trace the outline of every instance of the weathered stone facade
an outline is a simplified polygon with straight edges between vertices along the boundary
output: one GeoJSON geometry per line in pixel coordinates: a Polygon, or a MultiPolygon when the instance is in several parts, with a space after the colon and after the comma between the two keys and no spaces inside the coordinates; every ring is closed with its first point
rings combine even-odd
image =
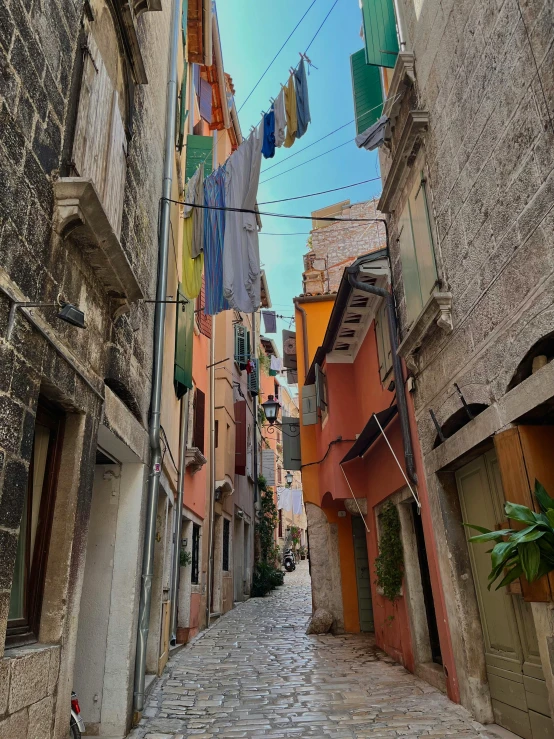
{"type": "MultiPolygon", "coordinates": [[[[337,223],[320,221],[319,226],[311,230],[312,248],[304,257],[303,293],[313,295],[337,291],[344,269],[359,256],[383,248],[386,242],[384,225],[379,223],[337,223]]],[[[384,218],[377,208],[375,199],[358,203],[345,205],[332,217],[359,219],[384,218]]],[[[312,214],[313,220],[317,223],[317,212],[312,214]]]]}
{"type": "MultiPolygon", "coordinates": [[[[399,2],[407,38],[405,52],[398,57],[385,110],[392,122],[392,143],[380,149],[384,193],[378,206],[389,215],[392,275],[400,328],[400,350],[415,380],[412,393],[425,468],[432,514],[462,702],[482,721],[493,720],[485,674],[483,637],[453,471],[486,449],[492,449],[494,436],[519,421],[551,424],[552,368],[544,365],[552,358],[550,336],[554,330],[553,192],[554,170],[553,78],[554,40],[552,3],[516,0],[399,2]],[[409,320],[400,244],[400,219],[418,177],[427,192],[437,276],[431,297],[418,318],[409,320]],[[454,383],[480,415],[469,421],[454,383]],[[442,444],[429,411],[435,415],[447,438],[442,444]],[[547,357],[533,367],[534,355],[547,357]]],[[[536,614],[547,603],[534,604],[535,622],[550,703],[554,705],[552,657],[547,658],[547,634],[536,614]]]]}
{"type": "MultiPolygon", "coordinates": [[[[98,431],[103,415],[103,396],[113,393],[121,398],[120,428],[146,427],[150,386],[153,309],[148,305],[132,303],[125,314],[116,311],[122,300],[108,292],[102,274],[92,266],[94,258],[78,237],[58,233],[53,188],[58,179],[75,175],[71,159],[87,34],[106,22],[121,39],[117,16],[102,2],[5,0],[0,9],[0,253],[0,653],[0,738],[67,737],[76,635],[98,431]],[[63,415],[65,425],[49,548],[46,552],[45,588],[38,633],[33,644],[4,649],[13,573],[33,445],[35,417],[39,396],[53,404],[63,415]],[[13,301],[55,303],[60,296],[85,312],[85,330],[58,321],[55,306],[17,310],[13,330],[8,337],[8,318],[13,301]]],[[[133,103],[132,130],[126,129],[128,152],[120,248],[144,297],[152,297],[156,276],[158,207],[163,155],[163,117],[169,31],[169,6],[160,13],[133,18],[149,83],[125,86],[133,103]]],[[[135,449],[135,444],[123,434],[120,439],[135,449]]],[[[129,65],[122,51],[120,64],[129,65]]]]}

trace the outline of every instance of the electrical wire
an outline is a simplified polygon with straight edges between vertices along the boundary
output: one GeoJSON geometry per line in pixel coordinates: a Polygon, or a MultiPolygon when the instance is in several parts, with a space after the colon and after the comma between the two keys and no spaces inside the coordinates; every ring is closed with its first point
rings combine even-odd
{"type": "Polygon", "coordinates": [[[306,54],[311,46],[314,42],[330,15],[334,8],[337,4],[339,0],[335,0],[335,1],[330,9],[310,42],[307,47],[304,53],[306,54]]]}
{"type": "Polygon", "coordinates": [[[285,233],[265,232],[261,232],[260,235],[271,236],[287,236],[306,235],[310,235],[311,231],[307,232],[297,232],[285,233]]]}
{"type": "Polygon", "coordinates": [[[345,142],[310,159],[273,176],[264,180],[262,180],[258,183],[261,185],[270,181],[276,178],[299,168],[322,157],[347,145],[351,143],[354,139],[350,139],[345,142]]]}
{"type": "Polygon", "coordinates": [[[282,202],[286,202],[295,200],[308,198],[339,191],[342,190],[347,189],[380,180],[380,177],[376,177],[367,180],[352,184],[327,190],[300,196],[293,197],[281,199],[280,200],[264,201],[257,204],[259,205],[272,204],[282,202]]]}
{"type": "Polygon", "coordinates": [[[303,469],[310,466],[317,465],[321,464],[327,457],[333,445],[342,442],[348,442],[352,443],[356,441],[356,439],[344,439],[340,436],[330,442],[328,446],[327,450],[324,456],[320,460],[300,465],[302,470],[303,469]]]}
{"type": "Polygon", "coordinates": [[[239,114],[242,109],[260,83],[290,39],[295,32],[298,28],[306,16],[317,0],[313,0],[310,5],[287,38],[273,58],[255,85],[238,110],[239,114]]]}
{"type": "MultiPolygon", "coordinates": [[[[287,218],[297,220],[314,220],[312,215],[307,216],[299,215],[267,212],[250,209],[218,206],[208,206],[176,200],[169,198],[160,198],[174,204],[183,205],[204,209],[226,211],[230,212],[245,213],[269,217],[287,218]]],[[[351,222],[358,223],[366,223],[379,222],[386,223],[385,218],[348,218],[326,217],[317,217],[317,221],[334,222],[342,222],[347,223],[351,222]]]]}

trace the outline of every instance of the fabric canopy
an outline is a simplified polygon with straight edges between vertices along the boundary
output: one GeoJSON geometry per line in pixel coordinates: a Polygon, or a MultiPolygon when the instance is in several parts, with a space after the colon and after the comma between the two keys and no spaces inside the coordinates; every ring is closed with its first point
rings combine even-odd
{"type": "Polygon", "coordinates": [[[349,451],[342,460],[340,464],[350,461],[357,457],[362,457],[378,437],[380,432],[376,417],[384,430],[389,423],[390,423],[397,413],[397,406],[394,405],[376,414],[372,415],[359,436],[349,451]]]}

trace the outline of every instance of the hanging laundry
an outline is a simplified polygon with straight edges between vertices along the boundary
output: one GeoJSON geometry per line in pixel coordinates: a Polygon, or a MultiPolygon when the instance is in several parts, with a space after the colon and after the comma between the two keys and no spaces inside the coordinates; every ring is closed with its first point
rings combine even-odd
{"type": "Polygon", "coordinates": [[[280,92],[274,102],[274,107],[275,124],[274,128],[275,134],[275,147],[282,147],[286,137],[286,125],[285,92],[283,86],[280,92]]]}
{"type": "Polygon", "coordinates": [[[296,94],[294,80],[294,75],[290,75],[287,85],[284,89],[285,95],[285,103],[287,126],[286,138],[284,144],[285,148],[290,148],[293,144],[296,137],[297,125],[297,111],[296,94]]]}
{"type": "Polygon", "coordinates": [[[262,314],[264,325],[264,333],[277,333],[276,315],[275,311],[269,311],[265,310],[261,312],[262,314]]]}
{"type": "Polygon", "coordinates": [[[297,119],[297,127],[296,138],[300,139],[305,133],[311,120],[309,105],[309,101],[306,70],[303,57],[299,66],[294,72],[296,93],[297,119]]]}
{"type": "Polygon", "coordinates": [[[293,515],[300,515],[302,512],[302,506],[303,498],[301,489],[292,489],[291,493],[292,501],[292,511],[293,515]]]}
{"type": "Polygon", "coordinates": [[[209,315],[215,315],[223,310],[227,310],[229,306],[223,295],[223,254],[226,224],[226,211],[211,209],[212,207],[225,208],[226,203],[225,194],[226,166],[224,165],[211,174],[204,182],[205,204],[210,207],[203,210],[204,220],[204,249],[205,271],[205,299],[204,314],[209,315]]]}
{"type": "Polygon", "coordinates": [[[390,129],[390,121],[387,115],[382,115],[378,121],[361,133],[356,136],[355,141],[358,148],[364,148],[370,151],[382,145],[391,136],[390,129]]]}
{"type": "MultiPolygon", "coordinates": [[[[247,313],[255,312],[260,304],[260,263],[257,219],[255,213],[247,213],[227,211],[225,231],[223,259],[223,293],[231,308],[247,313]]],[[[232,155],[227,162],[226,195],[226,207],[255,210],[261,163],[264,121],[260,124],[232,155]]]]}
{"type": "MultiPolygon", "coordinates": [[[[193,224],[193,238],[191,248],[191,257],[195,258],[199,256],[203,248],[204,218],[204,209],[200,207],[185,206],[185,218],[192,210],[193,224]]],[[[184,201],[200,206],[204,206],[204,166],[202,163],[190,179],[187,185],[187,194],[184,201]]]]}
{"type": "Polygon", "coordinates": [[[270,370],[276,372],[276,373],[281,371],[283,366],[282,358],[272,355],[270,361],[270,370]]]}
{"type": "Polygon", "coordinates": [[[265,113],[263,120],[263,136],[262,153],[265,158],[273,158],[275,154],[275,114],[272,106],[269,112],[265,113]]]}
{"type": "Polygon", "coordinates": [[[277,503],[278,510],[283,510],[286,512],[292,512],[292,490],[289,488],[281,487],[277,487],[278,505],[277,503]]]}
{"type": "MultiPolygon", "coordinates": [[[[194,217],[193,213],[196,209],[185,205],[184,208],[182,256],[182,286],[185,296],[191,300],[197,297],[201,289],[202,273],[204,260],[202,251],[197,258],[192,258],[192,252],[194,236],[194,217]]],[[[196,187],[192,177],[185,187],[185,192],[184,196],[185,202],[193,202],[194,198],[193,189],[196,187]]]]}

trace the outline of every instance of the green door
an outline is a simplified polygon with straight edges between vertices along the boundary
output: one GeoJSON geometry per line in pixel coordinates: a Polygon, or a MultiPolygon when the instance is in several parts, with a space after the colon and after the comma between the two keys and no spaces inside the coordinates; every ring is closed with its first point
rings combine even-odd
{"type": "Polygon", "coordinates": [[[360,516],[352,516],[352,526],[356,574],[360,630],[363,632],[374,632],[374,623],[370,580],[370,576],[366,537],[366,531],[364,523],[360,516]]]}
{"type": "MultiPolygon", "coordinates": [[[[540,660],[535,628],[530,606],[518,594],[510,594],[505,587],[497,591],[487,589],[490,561],[489,544],[469,544],[469,551],[485,644],[486,667],[495,720],[498,724],[527,739],[554,739],[554,726],[550,717],[546,686],[540,660]]],[[[456,475],[464,521],[492,529],[501,528],[506,519],[503,510],[504,498],[496,454],[490,451],[459,470],[456,475]]],[[[467,535],[471,536],[471,530],[467,530],[467,535]]]]}

